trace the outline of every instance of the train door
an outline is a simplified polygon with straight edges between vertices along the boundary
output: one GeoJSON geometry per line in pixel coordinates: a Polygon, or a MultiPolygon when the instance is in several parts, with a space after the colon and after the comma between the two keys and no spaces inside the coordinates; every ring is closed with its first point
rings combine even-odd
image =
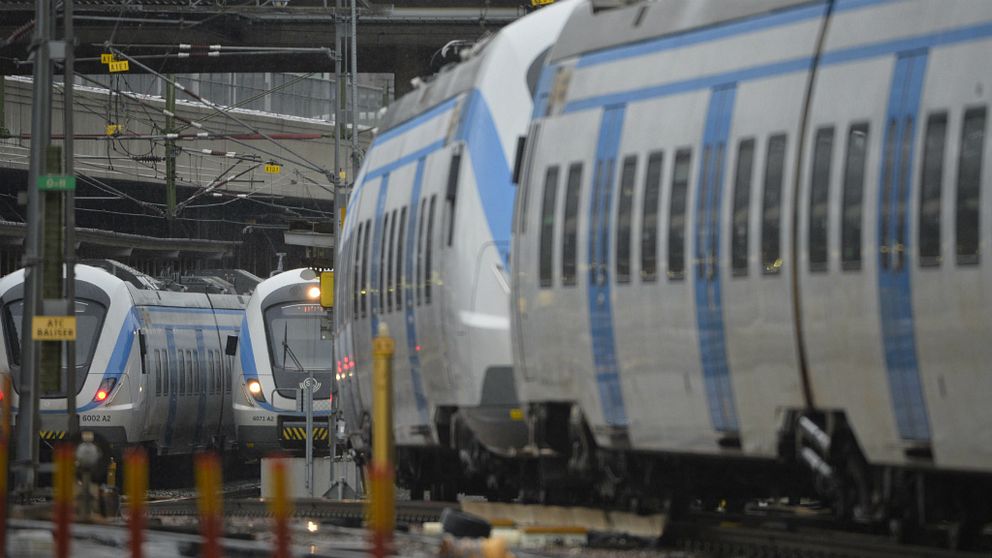
{"type": "MultiPolygon", "coordinates": [[[[782,424],[781,408],[802,408],[804,402],[794,335],[790,332],[794,317],[790,274],[795,264],[787,255],[791,248],[789,229],[794,192],[791,187],[797,150],[796,117],[801,114],[808,81],[808,72],[804,71],[743,81],[737,84],[733,104],[731,132],[727,138],[720,222],[724,225],[719,233],[720,298],[729,383],[711,382],[722,389],[707,396],[727,397],[726,387],[730,387],[735,410],[741,451],[749,455],[775,456],[778,451],[779,432],[782,424]]],[[[713,368],[713,355],[702,359],[713,368]]],[[[708,348],[719,357],[718,346],[708,348]]],[[[804,48],[813,49],[811,38],[804,48]]],[[[722,442],[733,442],[729,436],[722,442]]]]}
{"type": "Polygon", "coordinates": [[[823,47],[825,63],[821,63],[810,103],[798,212],[799,278],[803,339],[806,348],[812,403],[818,408],[843,410],[870,462],[901,463],[918,451],[927,452],[931,436],[926,399],[920,375],[909,256],[911,225],[910,207],[919,161],[921,129],[920,100],[929,65],[929,51],[914,46],[835,60],[831,52],[859,52],[872,37],[836,31],[874,17],[895,17],[883,6],[875,11],[836,12],[823,47]]]}
{"type": "Polygon", "coordinates": [[[694,264],[692,274],[694,284],[696,312],[703,377],[710,416],[714,429],[731,439],[739,435],[738,416],[729,374],[723,314],[723,298],[721,289],[719,244],[724,171],[727,143],[737,87],[731,85],[712,89],[705,124],[696,201],[694,236],[694,264]]]}
{"type": "MultiPolygon", "coordinates": [[[[917,119],[917,142],[910,191],[905,199],[903,269],[909,289],[905,302],[913,327],[921,395],[913,393],[912,369],[904,371],[899,386],[924,405],[900,429],[900,433],[929,434],[930,451],[937,467],[988,470],[992,465],[992,408],[987,401],[992,389],[992,376],[988,372],[992,351],[992,268],[987,247],[992,246],[992,146],[988,111],[992,105],[992,61],[989,57],[992,39],[988,34],[960,42],[933,46],[916,56],[925,60],[917,119]]],[[[943,28],[971,28],[977,24],[987,26],[992,16],[986,4],[931,6],[924,1],[920,18],[943,28]]],[[[917,445],[915,457],[927,457],[917,445]]]]}
{"type": "MultiPolygon", "coordinates": [[[[621,370],[617,353],[611,281],[615,279],[610,271],[612,238],[611,233],[612,209],[615,186],[619,172],[617,163],[626,107],[622,105],[604,107],[600,124],[591,184],[587,254],[589,264],[586,302],[589,314],[589,333],[591,341],[592,382],[584,382],[584,386],[596,386],[593,394],[587,390],[582,393],[583,407],[588,410],[597,409],[601,414],[591,412],[587,414],[595,433],[610,435],[616,434],[624,437],[629,423],[622,388],[621,370]]],[[[605,436],[600,442],[608,444],[613,440],[605,436]]]]}
{"type": "MultiPolygon", "coordinates": [[[[403,242],[402,257],[397,257],[398,274],[401,278],[398,282],[398,289],[403,292],[397,308],[404,324],[404,331],[398,333],[397,339],[405,348],[405,354],[409,368],[410,389],[408,393],[413,400],[412,408],[417,411],[410,421],[409,431],[419,433],[430,433],[429,412],[425,389],[423,362],[421,358],[422,344],[421,334],[423,330],[418,325],[416,307],[418,288],[418,237],[417,233],[427,216],[422,197],[426,163],[426,159],[422,157],[416,161],[409,197],[406,201],[406,218],[403,223],[404,229],[400,236],[403,242]]],[[[425,330],[430,336],[430,328],[425,330]]]]}

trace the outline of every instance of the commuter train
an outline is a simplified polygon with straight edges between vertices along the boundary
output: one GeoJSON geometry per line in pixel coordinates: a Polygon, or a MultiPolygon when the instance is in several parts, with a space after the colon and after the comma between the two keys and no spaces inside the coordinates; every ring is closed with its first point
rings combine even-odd
{"type": "Polygon", "coordinates": [[[368,341],[379,320],[396,336],[430,352],[397,352],[397,363],[420,354],[419,364],[397,365],[396,442],[448,445],[446,418],[478,403],[485,367],[469,365],[480,349],[511,340],[513,384],[527,436],[512,453],[546,498],[594,498],[614,505],[683,507],[690,499],[736,503],[771,494],[818,495],[846,520],[884,523],[904,531],[934,518],[958,523],[957,534],[967,537],[992,517],[992,374],[992,262],[992,205],[987,113],[992,91],[992,4],[976,1],[809,0],[613,2],[578,0],[553,6],[566,21],[547,54],[529,44],[499,41],[543,15],[540,11],[507,28],[468,61],[405,96],[391,108],[359,179],[339,256],[344,267],[337,298],[352,301],[343,319],[342,349],[351,361],[343,395],[359,425],[368,403],[368,341]],[[494,127],[473,108],[472,98],[500,104],[495,123],[509,122],[528,111],[526,141],[511,160],[508,139],[494,152],[475,151],[470,142],[494,127]],[[512,54],[497,96],[466,79],[502,46],[512,54]],[[474,333],[471,305],[506,303],[510,329],[474,333]],[[462,147],[473,156],[472,167],[502,177],[513,159],[518,188],[458,175],[462,147]],[[515,203],[509,256],[492,224],[511,197],[515,203]],[[519,75],[538,76],[534,95],[515,95],[519,75]],[[396,214],[409,242],[392,251],[396,214]]]}
{"type": "MultiPolygon", "coordinates": [[[[223,344],[228,334],[238,334],[246,302],[242,296],[181,293],[141,288],[96,267],[77,265],[75,269],[75,313],[77,324],[75,383],[77,387],[76,403],[81,430],[94,432],[97,442],[119,459],[124,446],[143,445],[154,455],[187,455],[198,448],[226,449],[233,443],[230,396],[232,359],[224,355],[223,344]]],[[[16,392],[19,384],[24,286],[24,270],[20,270],[0,279],[0,326],[4,332],[0,350],[0,369],[10,371],[16,392]]],[[[40,392],[40,434],[43,445],[66,439],[66,394],[64,388],[40,392]]],[[[15,418],[18,402],[16,393],[12,401],[15,418]]],[[[62,386],[67,373],[63,360],[62,386]]]]}
{"type": "Polygon", "coordinates": [[[240,452],[250,456],[259,456],[276,451],[296,451],[306,446],[306,422],[300,397],[302,384],[312,373],[317,388],[314,394],[314,422],[313,438],[317,447],[327,447],[330,433],[327,426],[327,418],[330,414],[333,383],[333,366],[330,318],[319,303],[320,287],[312,271],[297,269],[278,274],[258,284],[248,302],[238,337],[225,347],[236,360],[234,385],[239,386],[232,397],[235,429],[240,452]],[[325,319],[329,326],[321,328],[325,319]]]}
{"type": "Polygon", "coordinates": [[[516,396],[509,329],[509,249],[514,191],[510,169],[519,137],[525,130],[542,59],[572,7],[556,5],[517,22],[474,47],[466,60],[391,106],[368,152],[349,204],[338,255],[337,331],[342,411],[351,429],[353,446],[365,451],[369,435],[371,392],[371,341],[383,323],[397,340],[394,366],[396,442],[402,466],[398,474],[417,494],[429,488],[435,497],[453,494],[454,481],[483,483],[483,488],[505,486],[489,456],[511,456],[527,443],[527,429],[516,396]]]}

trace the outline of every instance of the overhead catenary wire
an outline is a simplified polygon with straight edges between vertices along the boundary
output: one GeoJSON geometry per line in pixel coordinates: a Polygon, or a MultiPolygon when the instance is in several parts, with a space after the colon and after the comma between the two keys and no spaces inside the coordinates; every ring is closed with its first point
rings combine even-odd
{"type": "MultiPolygon", "coordinates": [[[[224,112],[220,106],[187,89],[175,80],[170,79],[166,76],[157,72],[148,66],[136,60],[116,48],[111,48],[113,54],[118,55],[131,61],[140,67],[162,79],[198,102],[211,109],[219,112],[243,127],[263,137],[278,147],[283,148],[276,141],[260,130],[246,123],[231,112],[224,112]]],[[[293,154],[297,164],[328,176],[332,175],[327,169],[296,154],[293,154]]],[[[190,124],[198,128],[202,128],[202,124],[190,122],[190,124]]],[[[167,115],[179,118],[175,115],[165,111],[167,115]]]]}
{"type": "MultiPolygon", "coordinates": [[[[164,108],[158,108],[151,105],[144,100],[134,94],[119,89],[114,91],[118,95],[149,107],[153,110],[158,111],[167,116],[171,116],[178,120],[209,134],[218,134],[203,126],[200,122],[185,118],[180,115],[172,113],[164,108]]],[[[250,149],[254,149],[278,160],[290,160],[290,157],[283,155],[279,155],[256,146],[251,146],[243,141],[233,138],[227,138],[231,141],[250,149]]],[[[321,168],[308,161],[302,163],[297,160],[291,162],[327,176],[326,169],[321,168]]],[[[280,145],[270,138],[266,138],[278,146],[280,145]]],[[[98,83],[93,80],[83,77],[91,82],[98,83]]]]}

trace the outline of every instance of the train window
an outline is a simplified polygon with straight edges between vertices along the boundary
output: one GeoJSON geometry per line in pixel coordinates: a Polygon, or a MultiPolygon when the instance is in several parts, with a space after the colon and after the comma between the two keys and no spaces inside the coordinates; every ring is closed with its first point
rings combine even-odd
{"type": "Polygon", "coordinates": [[[436,200],[436,193],[430,196],[428,223],[425,242],[426,242],[425,251],[424,274],[424,294],[425,304],[429,304],[431,301],[432,261],[432,256],[434,240],[434,223],[436,200]]]}
{"type": "Polygon", "coordinates": [[[226,364],[234,357],[228,357],[228,359],[223,359],[218,352],[218,358],[221,362],[222,380],[223,387],[225,393],[230,393],[232,384],[230,367],[226,364]]]}
{"type": "Polygon", "coordinates": [[[404,254],[405,234],[407,223],[407,207],[404,206],[401,210],[398,234],[397,233],[396,265],[395,307],[398,311],[402,309],[402,296],[405,285],[404,262],[404,254]]]}
{"type": "Polygon", "coordinates": [[[629,283],[631,276],[631,227],[637,160],[636,156],[629,156],[624,159],[621,174],[621,180],[618,205],[616,246],[616,282],[621,283],[629,283]]]}
{"type": "Polygon", "coordinates": [[[578,212],[581,188],[582,170],[582,163],[574,163],[569,168],[565,198],[562,246],[562,286],[574,286],[576,282],[576,271],[578,230],[578,212]]]}
{"type": "Polygon", "coordinates": [[[765,274],[775,274],[780,272],[783,262],[781,256],[781,204],[786,146],[786,134],[775,134],[768,139],[763,188],[762,213],[762,236],[761,241],[762,269],[765,274]]]}
{"type": "Polygon", "coordinates": [[[177,361],[178,383],[177,395],[185,395],[186,393],[185,361],[182,354],[182,351],[177,351],[177,361]]]}
{"type": "Polygon", "coordinates": [[[655,282],[657,275],[657,252],[658,218],[663,160],[663,152],[659,151],[650,154],[648,159],[644,190],[640,248],[641,252],[641,267],[640,274],[643,282],[655,282]]]}
{"type": "Polygon", "coordinates": [[[552,166],[547,169],[544,186],[539,234],[539,283],[541,287],[551,287],[553,283],[552,271],[553,267],[554,223],[557,193],[557,187],[559,170],[558,166],[552,166]]]}
{"type": "Polygon", "coordinates": [[[394,256],[396,252],[394,248],[395,242],[395,232],[397,221],[397,213],[395,209],[391,214],[389,222],[388,251],[388,255],[386,259],[386,272],[387,280],[383,289],[385,292],[386,306],[387,312],[392,312],[393,308],[393,298],[395,290],[395,274],[394,272],[395,260],[394,256]]]}
{"type": "Polygon", "coordinates": [[[184,355],[186,359],[186,395],[191,395],[196,391],[193,361],[191,351],[187,350],[184,355]]]}
{"type": "Polygon", "coordinates": [[[669,216],[668,239],[668,266],[667,275],[670,280],[680,280],[684,278],[685,262],[685,249],[687,190],[691,161],[691,149],[681,149],[676,152],[672,175],[672,187],[669,216]]]}
{"type": "Polygon", "coordinates": [[[869,125],[865,123],[856,123],[851,126],[848,133],[843,182],[841,226],[841,265],[843,270],[861,270],[862,252],[862,222],[863,192],[868,143],[869,125]]]}
{"type": "Polygon", "coordinates": [[[362,244],[362,254],[361,277],[360,287],[361,291],[361,317],[365,318],[367,314],[368,299],[370,295],[368,287],[368,263],[370,252],[370,238],[371,220],[367,219],[365,222],[363,239],[362,244]]]}
{"type": "Polygon", "coordinates": [[[422,273],[421,273],[423,257],[423,249],[424,223],[426,220],[426,213],[425,213],[427,198],[421,199],[419,211],[417,212],[418,228],[416,243],[416,254],[414,284],[416,303],[419,307],[421,303],[422,281],[421,282],[422,273]]]}
{"type": "Polygon", "coordinates": [[[979,263],[980,233],[980,222],[979,218],[980,204],[982,163],[986,122],[986,107],[979,107],[966,110],[963,124],[958,167],[956,209],[956,260],[958,265],[973,265],[979,263]]]}
{"type": "Polygon", "coordinates": [[[453,155],[450,163],[446,194],[446,199],[449,204],[449,214],[448,227],[447,246],[452,246],[454,229],[456,200],[460,172],[461,158],[460,145],[453,155]]]}
{"type": "Polygon", "coordinates": [[[830,177],[834,131],[834,127],[824,127],[818,129],[815,134],[812,173],[809,200],[808,242],[809,270],[813,272],[822,272],[828,269],[827,257],[828,253],[828,205],[829,199],[830,177]]]}
{"type": "Polygon", "coordinates": [[[161,350],[155,349],[153,353],[155,363],[156,389],[156,395],[158,396],[162,394],[162,373],[161,350]]]}
{"type": "Polygon", "coordinates": [[[947,112],[929,114],[925,133],[923,163],[921,174],[918,229],[919,263],[923,267],[940,266],[941,256],[941,196],[945,145],[947,125],[947,112]]]}
{"type": "Polygon", "coordinates": [[[353,269],[352,302],[352,315],[354,320],[358,320],[359,305],[358,300],[361,287],[359,282],[360,268],[359,255],[361,251],[360,241],[363,229],[364,223],[359,223],[358,227],[349,243],[353,247],[354,259],[353,269]]]}
{"type": "Polygon", "coordinates": [[[379,228],[378,256],[379,260],[379,265],[377,282],[374,296],[377,296],[378,306],[378,313],[381,315],[385,310],[386,273],[387,235],[389,230],[390,218],[390,213],[385,213],[381,221],[379,228]]]}
{"type": "Polygon", "coordinates": [[[748,269],[748,254],[750,198],[755,140],[753,138],[743,140],[739,143],[735,178],[732,226],[731,251],[731,265],[733,276],[746,276],[748,269]]]}

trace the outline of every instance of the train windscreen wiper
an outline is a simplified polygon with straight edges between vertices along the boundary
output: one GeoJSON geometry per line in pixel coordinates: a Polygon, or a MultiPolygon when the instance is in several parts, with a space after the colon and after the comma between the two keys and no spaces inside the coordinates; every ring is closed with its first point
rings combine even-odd
{"type": "Polygon", "coordinates": [[[282,342],[282,346],[284,350],[282,368],[286,369],[286,357],[288,354],[300,372],[305,372],[304,368],[290,347],[287,340],[288,338],[288,321],[286,321],[284,328],[284,338],[282,342]]]}

